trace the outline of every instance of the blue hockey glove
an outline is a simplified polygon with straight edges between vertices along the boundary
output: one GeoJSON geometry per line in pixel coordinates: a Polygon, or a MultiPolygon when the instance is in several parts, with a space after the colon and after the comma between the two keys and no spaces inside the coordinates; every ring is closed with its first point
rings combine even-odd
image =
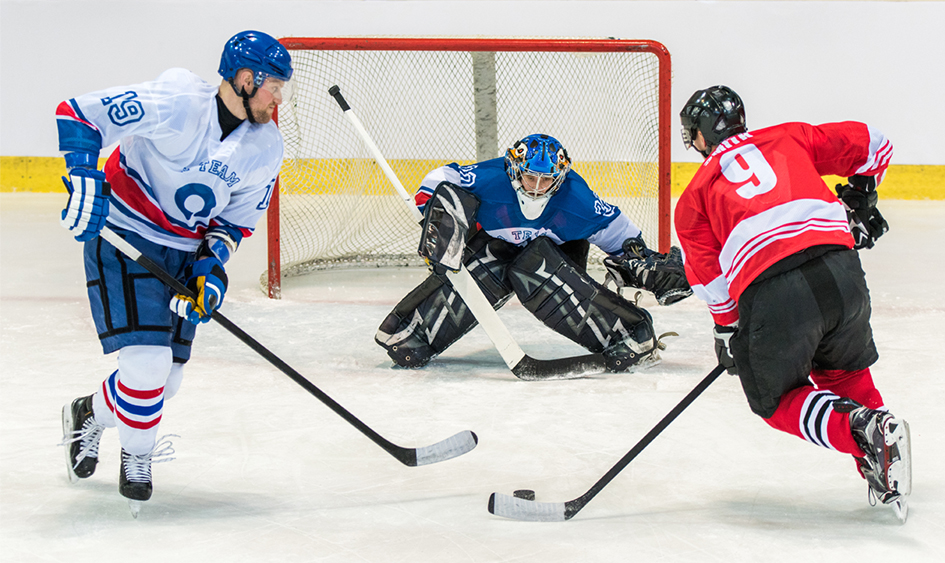
{"type": "Polygon", "coordinates": [[[210,256],[198,260],[186,268],[187,287],[195,297],[194,298],[180,294],[175,295],[169,303],[170,309],[180,316],[195,324],[208,322],[212,314],[222,303],[227,286],[228,280],[222,264],[216,257],[210,256]]]}
{"type": "Polygon", "coordinates": [[[736,326],[725,326],[716,324],[714,328],[713,333],[715,340],[715,351],[720,365],[725,368],[730,375],[737,375],[735,363],[731,350],[730,340],[737,330],[736,326]]]}
{"type": "Polygon", "coordinates": [[[61,216],[61,225],[74,234],[76,240],[84,242],[96,238],[105,225],[109,210],[110,185],[106,180],[105,174],[99,170],[80,167],[71,168],[69,178],[62,178],[66,188],[70,195],[68,203],[61,216]]]}

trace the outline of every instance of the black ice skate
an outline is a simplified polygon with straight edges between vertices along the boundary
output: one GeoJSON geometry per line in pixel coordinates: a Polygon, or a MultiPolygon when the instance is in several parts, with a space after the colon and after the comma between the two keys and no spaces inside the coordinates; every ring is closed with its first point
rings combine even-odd
{"type": "Polygon", "coordinates": [[[850,413],[851,429],[854,439],[867,455],[861,458],[856,458],[861,472],[868,482],[870,503],[874,505],[877,500],[883,504],[890,505],[900,520],[904,522],[907,516],[906,498],[911,492],[911,451],[909,427],[907,422],[886,412],[860,407],[850,413]]]}
{"type": "Polygon", "coordinates": [[[62,414],[63,440],[61,445],[66,446],[67,473],[71,482],[76,483],[81,479],[89,478],[94,472],[98,461],[98,449],[105,427],[96,423],[92,409],[92,395],[78,398],[63,407],[62,414]]]}
{"type": "Polygon", "coordinates": [[[651,349],[641,352],[641,345],[635,342],[624,340],[610,346],[602,352],[608,370],[617,373],[625,372],[630,373],[660,364],[661,360],[657,343],[655,338],[651,349]]]}
{"type": "Polygon", "coordinates": [[[150,500],[153,490],[151,470],[152,463],[170,461],[175,458],[165,457],[174,454],[173,446],[169,440],[164,440],[169,436],[164,436],[151,452],[141,455],[130,454],[122,448],[121,455],[121,466],[119,488],[121,495],[128,499],[129,504],[133,517],[137,518],[142,502],[150,500]]]}

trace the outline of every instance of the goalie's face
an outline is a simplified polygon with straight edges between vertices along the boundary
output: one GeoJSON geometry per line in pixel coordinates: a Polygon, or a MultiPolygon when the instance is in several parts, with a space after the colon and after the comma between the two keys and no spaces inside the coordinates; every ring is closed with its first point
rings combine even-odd
{"type": "Polygon", "coordinates": [[[537,175],[522,172],[521,179],[522,190],[527,195],[533,198],[539,198],[545,196],[551,189],[554,184],[554,178],[550,175],[537,175]]]}

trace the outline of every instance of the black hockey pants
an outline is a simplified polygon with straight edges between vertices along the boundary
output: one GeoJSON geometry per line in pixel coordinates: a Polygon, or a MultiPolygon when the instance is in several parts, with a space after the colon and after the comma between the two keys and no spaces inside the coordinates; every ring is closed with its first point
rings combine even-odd
{"type": "Polygon", "coordinates": [[[741,295],[738,300],[739,326],[731,341],[732,350],[745,395],[753,412],[764,418],[770,418],[778,407],[782,395],[791,390],[808,384],[812,369],[840,370],[859,370],[871,366],[878,358],[870,326],[870,301],[864,273],[857,252],[839,247],[814,247],[783,260],[762,273],[741,295]]]}

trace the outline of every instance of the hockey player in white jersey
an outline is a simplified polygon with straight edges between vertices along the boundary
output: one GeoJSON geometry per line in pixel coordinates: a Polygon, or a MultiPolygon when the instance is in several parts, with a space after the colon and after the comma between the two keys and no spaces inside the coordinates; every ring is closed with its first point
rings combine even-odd
{"type": "MultiPolygon", "coordinates": [[[[475,202],[467,207],[479,211],[463,221],[471,227],[462,260],[491,304],[497,309],[515,294],[527,309],[550,328],[595,353],[602,353],[610,371],[621,372],[660,360],[650,314],[594,281],[585,271],[590,243],[608,253],[607,267],[620,284],[653,290],[665,305],[691,294],[678,256],[674,268],[668,257],[645,248],[640,230],[620,209],[601,200],[572,168],[570,158],[561,143],[550,135],[534,134],[515,142],[504,157],[464,166],[453,163],[434,170],[424,178],[414,200],[425,216],[425,225],[435,221],[443,199],[457,195],[475,202]],[[451,196],[438,195],[447,188],[451,196]]],[[[435,272],[405,297],[385,319],[374,337],[398,366],[414,368],[423,366],[474,327],[477,320],[454,291],[447,277],[435,272]]]]}
{"type": "Polygon", "coordinates": [[[225,265],[244,237],[249,236],[268,205],[283,156],[283,139],[272,118],[275,107],[284,100],[292,71],[290,53],[268,34],[248,30],[234,35],[225,45],[220,64],[221,83],[213,86],[185,69],[169,69],[152,82],[106,89],[63,101],[56,111],[60,148],[66,160],[69,178],[62,178],[70,195],[61,223],[83,243],[88,291],[94,321],[104,353],[118,352],[117,366],[92,395],[77,398],[62,409],[68,472],[72,482],[92,476],[97,466],[99,443],[105,428],[117,427],[121,448],[120,494],[135,502],[148,500],[152,494],[151,463],[173,452],[168,442],[156,443],[165,400],[177,393],[198,323],[206,322],[223,301],[227,285],[225,265]],[[158,265],[185,283],[197,299],[174,294],[159,280],[98,236],[105,224],[158,265]],[[97,167],[100,149],[119,141],[101,172],[97,167]]]}

